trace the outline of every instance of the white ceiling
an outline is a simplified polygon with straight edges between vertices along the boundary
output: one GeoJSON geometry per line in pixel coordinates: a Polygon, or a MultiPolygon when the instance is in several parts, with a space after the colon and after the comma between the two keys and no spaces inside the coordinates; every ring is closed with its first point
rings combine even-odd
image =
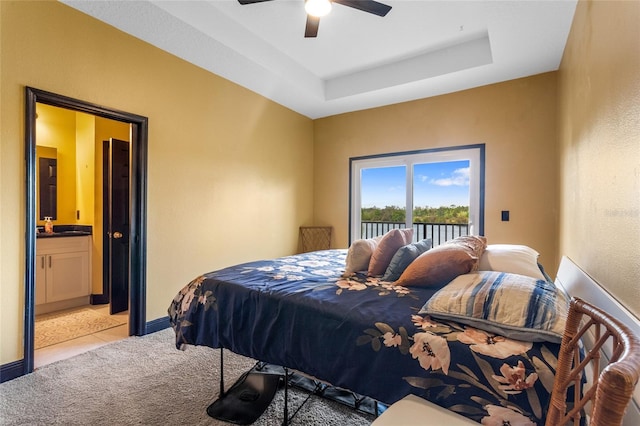
{"type": "Polygon", "coordinates": [[[317,38],[304,38],[305,21],[304,0],[275,0],[243,6],[236,0],[102,0],[60,0],[66,4],[194,64],[232,81],[312,119],[336,114],[434,96],[551,71],[558,69],[572,22],[577,0],[467,0],[381,0],[392,8],[385,18],[334,3],[331,13],[321,19],[317,38]]]}

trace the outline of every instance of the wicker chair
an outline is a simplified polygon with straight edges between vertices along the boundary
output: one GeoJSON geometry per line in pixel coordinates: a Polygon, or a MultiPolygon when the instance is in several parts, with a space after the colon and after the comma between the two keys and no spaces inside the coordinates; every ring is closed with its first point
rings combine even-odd
{"type": "Polygon", "coordinates": [[[301,248],[301,253],[311,252],[312,251],[329,249],[331,244],[331,239],[332,227],[328,226],[299,226],[299,237],[301,248]]]}
{"type": "Polygon", "coordinates": [[[640,339],[624,325],[600,309],[595,307],[580,299],[573,298],[571,303],[560,351],[550,406],[546,420],[546,426],[556,426],[570,424],[579,425],[582,414],[587,414],[589,426],[614,426],[621,425],[624,414],[640,375],[640,339]],[[574,401],[579,401],[568,408],[566,401],[567,391],[574,383],[574,401]],[[580,356],[580,340],[592,337],[594,343],[587,348],[583,348],[583,357],[580,356]],[[608,365],[604,366],[606,359],[601,359],[601,349],[609,349],[611,354],[608,365]],[[583,384],[582,376],[587,377],[586,384],[583,384]],[[593,335],[588,334],[589,329],[593,335]]]}

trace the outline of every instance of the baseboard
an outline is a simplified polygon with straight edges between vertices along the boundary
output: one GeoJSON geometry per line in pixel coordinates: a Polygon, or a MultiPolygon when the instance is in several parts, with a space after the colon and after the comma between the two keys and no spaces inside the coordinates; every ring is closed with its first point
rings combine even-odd
{"type": "Polygon", "coordinates": [[[24,375],[24,364],[23,360],[19,360],[6,364],[0,366],[0,383],[4,383],[4,382],[12,380],[23,375],[24,375]]]}
{"type": "Polygon", "coordinates": [[[81,297],[73,298],[60,301],[35,305],[35,315],[39,315],[68,309],[75,308],[88,305],[90,301],[90,296],[83,296],[81,297]]]}
{"type": "Polygon", "coordinates": [[[166,317],[162,317],[152,321],[147,322],[146,325],[146,334],[148,334],[163,330],[170,327],[169,317],[167,315],[166,317]]]}
{"type": "Polygon", "coordinates": [[[98,305],[109,304],[109,298],[108,294],[91,294],[90,297],[90,304],[93,305],[98,305]]]}

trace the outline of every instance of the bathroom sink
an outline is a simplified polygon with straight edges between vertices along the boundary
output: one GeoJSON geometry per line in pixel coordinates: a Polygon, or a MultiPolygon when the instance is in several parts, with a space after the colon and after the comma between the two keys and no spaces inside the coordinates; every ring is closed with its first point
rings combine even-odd
{"type": "Polygon", "coordinates": [[[92,230],[91,226],[75,225],[61,225],[55,226],[54,224],[54,232],[47,234],[43,230],[39,228],[39,232],[37,234],[38,238],[64,237],[83,236],[88,236],[92,235],[92,230]]]}

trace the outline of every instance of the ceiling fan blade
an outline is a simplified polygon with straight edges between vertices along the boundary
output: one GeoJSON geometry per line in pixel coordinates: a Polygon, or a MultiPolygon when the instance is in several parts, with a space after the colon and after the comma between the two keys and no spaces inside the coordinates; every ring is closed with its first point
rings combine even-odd
{"type": "Polygon", "coordinates": [[[382,3],[372,0],[332,0],[332,2],[357,9],[366,12],[374,14],[380,16],[384,16],[390,11],[392,7],[382,3]]]}
{"type": "Polygon", "coordinates": [[[315,17],[310,15],[307,15],[306,25],[305,30],[305,38],[312,38],[317,36],[320,19],[319,17],[315,17]]]}
{"type": "Polygon", "coordinates": [[[245,5],[257,3],[268,1],[272,1],[270,0],[238,0],[238,1],[241,5],[245,5]]]}

